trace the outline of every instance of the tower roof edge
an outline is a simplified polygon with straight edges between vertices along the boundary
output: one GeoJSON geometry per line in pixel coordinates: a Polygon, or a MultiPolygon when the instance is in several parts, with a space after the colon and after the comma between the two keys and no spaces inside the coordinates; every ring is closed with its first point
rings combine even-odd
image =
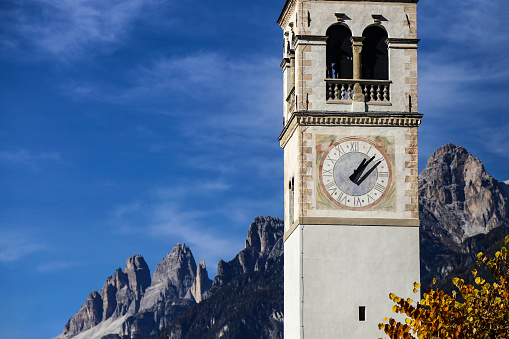
{"type": "MultiPolygon", "coordinates": [[[[285,4],[279,17],[276,22],[284,29],[283,24],[285,15],[289,9],[293,7],[294,6],[296,2],[304,2],[304,0],[286,0],[285,4]]],[[[330,1],[355,2],[374,2],[405,3],[418,3],[419,0],[324,0],[326,1],[330,1]]]]}

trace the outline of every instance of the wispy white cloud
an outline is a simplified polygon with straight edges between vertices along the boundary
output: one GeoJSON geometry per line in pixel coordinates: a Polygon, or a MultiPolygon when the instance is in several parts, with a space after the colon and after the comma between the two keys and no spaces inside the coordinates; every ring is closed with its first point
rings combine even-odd
{"type": "Polygon", "coordinates": [[[6,229],[0,229],[0,263],[8,263],[17,261],[35,252],[42,250],[44,247],[30,235],[26,232],[5,230],[6,229]]]}
{"type": "Polygon", "coordinates": [[[212,226],[208,220],[217,216],[217,212],[209,209],[207,207],[199,208],[188,206],[184,208],[177,197],[172,198],[149,201],[139,205],[137,203],[119,208],[127,214],[119,213],[115,210],[116,217],[113,221],[122,233],[132,233],[166,242],[181,243],[187,244],[198,258],[205,258],[209,266],[216,265],[219,259],[228,259],[241,249],[242,239],[222,232],[217,232],[216,227],[212,226]]]}
{"type": "Polygon", "coordinates": [[[436,1],[421,2],[418,7],[420,19],[419,34],[422,39],[419,52],[419,111],[424,113],[423,125],[420,129],[420,152],[424,166],[424,156],[430,155],[436,148],[447,142],[453,142],[469,148],[481,148],[480,152],[502,155],[507,159],[507,154],[504,150],[507,144],[507,128],[509,120],[505,103],[506,91],[509,85],[509,69],[506,65],[509,61],[509,27],[504,23],[509,11],[509,2],[501,0],[488,1],[470,0],[451,0],[437,5],[436,1]]]}
{"type": "Polygon", "coordinates": [[[509,159],[509,124],[499,126],[486,126],[475,130],[478,136],[478,140],[484,145],[486,150],[492,153],[509,159]]]}
{"type": "Polygon", "coordinates": [[[14,151],[0,151],[0,161],[5,163],[19,165],[34,167],[43,162],[50,162],[57,163],[64,162],[59,152],[41,152],[37,153],[29,151],[23,149],[19,149],[14,151]]]}
{"type": "MultiPolygon", "coordinates": [[[[484,53],[483,48],[490,46],[496,46],[504,41],[508,41],[509,37],[504,34],[490,34],[495,32],[502,33],[508,29],[505,23],[506,14],[509,14],[509,7],[506,0],[481,1],[477,0],[450,0],[439,4],[438,6],[436,1],[430,1],[419,3],[419,21],[420,19],[419,31],[429,39],[435,39],[441,41],[446,41],[453,45],[464,44],[472,47],[464,52],[469,54],[484,53]]],[[[449,47],[445,45],[442,47],[449,47]]]]}
{"type": "Polygon", "coordinates": [[[77,266],[78,264],[74,262],[66,261],[57,261],[55,262],[43,263],[37,266],[37,271],[45,273],[47,272],[51,272],[63,270],[68,269],[68,268],[77,266]]]}
{"type": "Polygon", "coordinates": [[[110,0],[29,0],[15,4],[9,9],[5,9],[0,15],[4,19],[4,28],[3,47],[22,49],[28,46],[35,47],[39,50],[60,59],[65,60],[82,55],[84,51],[91,49],[107,49],[120,43],[124,40],[135,22],[142,15],[145,6],[158,2],[151,0],[126,0],[122,1],[110,0]]]}
{"type": "Polygon", "coordinates": [[[172,187],[160,187],[156,188],[151,191],[151,196],[158,200],[166,200],[170,199],[175,200],[181,200],[184,198],[189,198],[195,196],[209,196],[229,190],[231,186],[223,181],[221,180],[196,180],[189,182],[181,182],[172,187]]]}

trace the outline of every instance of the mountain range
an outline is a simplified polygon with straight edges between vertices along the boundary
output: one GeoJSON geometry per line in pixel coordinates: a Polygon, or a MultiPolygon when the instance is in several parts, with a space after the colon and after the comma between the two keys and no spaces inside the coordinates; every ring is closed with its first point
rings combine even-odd
{"type": "MultiPolygon", "coordinates": [[[[181,339],[188,338],[241,338],[246,339],[283,338],[283,221],[277,218],[259,216],[250,224],[244,249],[231,260],[219,262],[214,280],[210,280],[204,260],[197,265],[189,247],[184,244],[176,244],[168,255],[157,265],[152,278],[147,264],[140,254],[128,258],[124,270],[118,269],[105,282],[102,290],[92,292],[76,314],[69,319],[58,339],[122,339],[161,338],[181,339]]],[[[498,181],[487,173],[481,161],[459,146],[448,144],[436,150],[430,157],[419,178],[421,281],[424,287],[431,285],[433,278],[437,278],[439,287],[450,289],[450,276],[468,276],[468,271],[475,261],[475,255],[480,251],[490,251],[509,231],[509,185],[498,181]]]]}

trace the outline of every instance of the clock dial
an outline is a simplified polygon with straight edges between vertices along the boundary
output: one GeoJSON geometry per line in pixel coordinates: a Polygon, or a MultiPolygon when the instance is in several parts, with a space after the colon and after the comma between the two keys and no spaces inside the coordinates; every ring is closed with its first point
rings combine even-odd
{"type": "Polygon", "coordinates": [[[390,164],[384,151],[371,140],[358,137],[351,137],[342,139],[330,146],[323,156],[320,166],[320,182],[323,191],[335,204],[348,209],[367,209],[379,203],[387,192],[391,182],[392,176],[390,164]]]}

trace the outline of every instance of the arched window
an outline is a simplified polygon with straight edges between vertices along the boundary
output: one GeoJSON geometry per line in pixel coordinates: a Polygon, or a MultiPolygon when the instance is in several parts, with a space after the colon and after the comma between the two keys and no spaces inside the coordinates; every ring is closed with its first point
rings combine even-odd
{"type": "Polygon", "coordinates": [[[386,41],[388,37],[386,31],[382,28],[378,26],[369,26],[364,30],[363,35],[364,38],[362,50],[362,75],[363,79],[389,80],[388,63],[388,50],[386,41]]]}
{"type": "Polygon", "coordinates": [[[341,25],[333,25],[327,30],[326,34],[328,37],[327,41],[326,58],[327,71],[326,78],[345,79],[353,79],[352,44],[350,40],[352,35],[350,30],[346,27],[341,25]]]}

